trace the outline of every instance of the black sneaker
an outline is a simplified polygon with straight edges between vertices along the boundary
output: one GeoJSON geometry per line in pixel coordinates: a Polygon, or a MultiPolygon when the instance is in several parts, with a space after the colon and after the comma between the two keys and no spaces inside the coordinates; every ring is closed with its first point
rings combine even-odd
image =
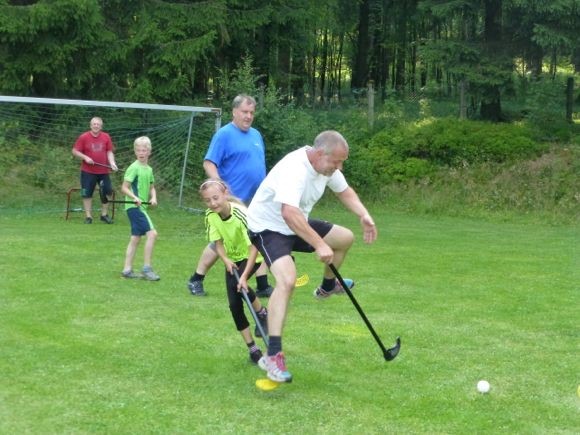
{"type": "Polygon", "coordinates": [[[102,215],[100,218],[101,221],[107,224],[113,224],[113,220],[107,215],[102,215]]]}
{"type": "MultiPolygon", "coordinates": [[[[340,284],[337,279],[334,289],[330,291],[326,291],[320,287],[316,288],[313,294],[315,298],[320,299],[324,299],[329,297],[333,295],[341,295],[345,294],[345,291],[340,284]]],[[[354,281],[348,278],[344,278],[344,283],[349,287],[347,288],[352,289],[354,285],[354,281]]]]}
{"type": "Polygon", "coordinates": [[[84,223],[87,224],[92,224],[93,220],[91,217],[86,217],[84,223]]]}
{"type": "Polygon", "coordinates": [[[274,289],[269,284],[267,287],[261,290],[257,290],[255,294],[259,297],[263,297],[267,298],[270,297],[274,289]]]}
{"type": "Polygon", "coordinates": [[[206,296],[206,292],[204,291],[203,282],[201,281],[189,281],[187,285],[187,286],[193,296],[206,296]]]}
{"type": "MultiPolygon", "coordinates": [[[[261,326],[267,337],[268,333],[268,325],[267,318],[268,314],[266,308],[264,314],[257,313],[257,316],[259,320],[261,326]]],[[[262,336],[261,331],[260,333],[260,328],[256,325],[254,333],[255,333],[255,336],[261,338],[262,336]]]]}
{"type": "Polygon", "coordinates": [[[249,355],[250,361],[254,364],[258,364],[263,355],[260,349],[255,350],[257,351],[252,352],[251,351],[249,355]]]}

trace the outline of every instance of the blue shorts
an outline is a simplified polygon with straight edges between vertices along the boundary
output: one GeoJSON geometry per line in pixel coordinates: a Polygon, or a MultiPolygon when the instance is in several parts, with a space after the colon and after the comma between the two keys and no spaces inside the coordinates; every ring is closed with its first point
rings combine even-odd
{"type": "MultiPolygon", "coordinates": [[[[256,233],[249,231],[249,236],[251,241],[257,248],[264,258],[269,268],[277,259],[287,255],[291,255],[291,252],[301,252],[310,253],[314,252],[314,248],[305,241],[296,235],[286,235],[273,231],[267,230],[262,232],[256,233]]],[[[329,233],[333,226],[333,224],[327,221],[312,219],[307,220],[314,231],[323,239],[329,233]]]]}
{"type": "Polygon", "coordinates": [[[131,236],[143,236],[148,232],[154,229],[153,223],[145,211],[138,207],[132,207],[126,210],[131,226],[131,236]]]}

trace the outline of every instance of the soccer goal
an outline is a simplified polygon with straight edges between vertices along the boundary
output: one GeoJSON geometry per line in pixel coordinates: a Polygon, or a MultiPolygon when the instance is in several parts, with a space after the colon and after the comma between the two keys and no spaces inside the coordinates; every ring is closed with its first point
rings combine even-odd
{"type": "MultiPolygon", "coordinates": [[[[137,137],[145,135],[151,138],[154,149],[149,162],[154,170],[157,190],[164,193],[181,208],[197,202],[197,187],[205,175],[202,167],[203,157],[213,134],[221,125],[221,108],[204,107],[59,99],[0,96],[0,146],[26,148],[32,159],[45,158],[50,169],[40,181],[38,171],[30,171],[32,183],[45,183],[54,191],[63,187],[57,183],[50,184],[50,177],[59,176],[74,188],[78,183],[80,162],[71,155],[71,149],[78,136],[89,129],[90,118],[97,116],[103,119],[103,131],[110,134],[116,148],[115,154],[120,173],[135,160],[132,144],[137,137]]],[[[115,175],[114,184],[118,192],[121,180],[121,175],[115,175]]]]}

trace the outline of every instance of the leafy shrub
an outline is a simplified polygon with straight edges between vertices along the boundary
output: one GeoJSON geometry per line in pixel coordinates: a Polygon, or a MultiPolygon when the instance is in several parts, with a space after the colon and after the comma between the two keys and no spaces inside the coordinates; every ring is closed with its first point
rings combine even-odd
{"type": "Polygon", "coordinates": [[[501,162],[535,156],[546,148],[532,139],[530,131],[525,125],[505,124],[494,124],[480,121],[458,120],[453,118],[423,120],[416,123],[403,125],[392,130],[379,132],[372,140],[374,146],[382,146],[390,149],[403,160],[407,158],[415,158],[427,160],[434,164],[454,166],[465,162],[472,163],[488,161],[501,162]]]}
{"type": "MultiPolygon", "coordinates": [[[[274,91],[269,91],[265,94],[263,107],[259,108],[254,125],[263,135],[266,146],[266,153],[267,167],[270,168],[282,158],[285,154],[306,144],[311,144],[316,134],[315,129],[316,127],[311,118],[302,110],[298,110],[291,104],[283,105],[280,101],[278,93],[274,91]]],[[[267,89],[273,89],[272,85],[267,89]]]]}
{"type": "Polygon", "coordinates": [[[375,195],[382,204],[388,202],[392,208],[414,213],[421,213],[469,216],[485,216],[508,217],[512,215],[539,217],[555,222],[576,222],[578,218],[578,208],[580,204],[580,180],[577,175],[580,170],[580,147],[554,147],[546,153],[532,159],[506,163],[485,162],[455,167],[437,167],[430,175],[419,180],[411,179],[403,183],[393,183],[383,186],[381,196],[375,195]]]}

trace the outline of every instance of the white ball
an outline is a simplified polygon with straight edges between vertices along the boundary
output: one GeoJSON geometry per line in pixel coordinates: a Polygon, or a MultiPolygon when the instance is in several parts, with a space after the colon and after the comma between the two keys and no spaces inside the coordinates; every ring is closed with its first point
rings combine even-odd
{"type": "Polygon", "coordinates": [[[480,380],[477,384],[477,390],[481,393],[488,393],[490,390],[490,385],[488,381],[484,380],[480,380]]]}

